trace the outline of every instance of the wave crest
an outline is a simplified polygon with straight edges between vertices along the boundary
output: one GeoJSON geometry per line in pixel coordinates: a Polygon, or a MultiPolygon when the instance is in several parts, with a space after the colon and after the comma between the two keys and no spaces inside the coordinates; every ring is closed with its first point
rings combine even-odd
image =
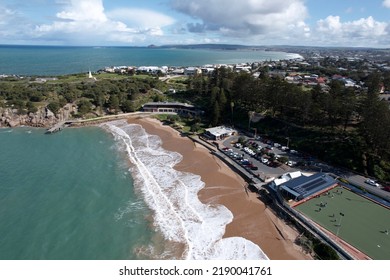
{"type": "Polygon", "coordinates": [[[161,232],[166,240],[184,244],[186,248],[183,258],[196,260],[223,259],[269,259],[257,245],[250,241],[240,237],[222,238],[225,232],[226,225],[233,220],[233,215],[224,205],[201,204],[197,194],[205,185],[200,176],[194,174],[176,171],[173,167],[183,159],[179,153],[164,150],[161,146],[161,140],[158,136],[148,135],[141,125],[129,124],[125,121],[116,121],[101,125],[110,131],[115,138],[123,147],[133,165],[131,171],[135,184],[142,192],[147,205],[154,211],[154,224],[161,232]]]}

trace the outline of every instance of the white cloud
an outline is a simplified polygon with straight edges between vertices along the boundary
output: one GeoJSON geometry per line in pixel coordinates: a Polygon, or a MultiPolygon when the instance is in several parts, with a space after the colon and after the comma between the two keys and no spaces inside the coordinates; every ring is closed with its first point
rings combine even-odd
{"type": "MultiPolygon", "coordinates": [[[[306,6],[307,0],[166,0],[158,1],[160,6],[170,2],[171,14],[165,14],[156,10],[135,8],[131,1],[112,1],[111,5],[104,6],[110,0],[33,0],[29,1],[15,0],[6,0],[0,3],[0,38],[3,43],[32,44],[117,45],[123,44],[131,45],[190,43],[204,43],[211,42],[261,45],[274,44],[342,46],[362,46],[385,47],[390,45],[390,20],[380,21],[371,16],[359,19],[344,21],[340,16],[331,15],[316,22],[306,6]],[[48,9],[41,9],[41,5],[51,5],[48,9]],[[119,8],[120,2],[127,6],[119,8]],[[309,16],[312,24],[307,24],[309,16]],[[108,10],[110,6],[115,8],[108,10]]],[[[390,8],[390,0],[382,0],[382,9],[390,8]]],[[[339,13],[357,12],[358,7],[354,6],[339,13]]]]}
{"type": "Polygon", "coordinates": [[[53,39],[57,41],[61,40],[65,43],[82,44],[106,44],[141,42],[147,39],[147,36],[164,36],[163,27],[174,23],[173,19],[160,13],[148,10],[134,9],[119,9],[107,12],[104,10],[103,0],[73,0],[63,1],[60,2],[64,6],[63,10],[56,14],[56,20],[49,24],[43,24],[36,26],[34,33],[36,37],[40,38],[53,39]]]}
{"type": "Polygon", "coordinates": [[[109,12],[107,14],[110,18],[114,19],[119,20],[128,24],[137,25],[142,28],[159,27],[167,26],[172,24],[176,21],[173,18],[161,13],[149,10],[143,9],[131,9],[127,8],[125,9],[116,9],[109,12]]]}
{"type": "Polygon", "coordinates": [[[333,44],[334,45],[339,45],[339,44],[352,46],[356,44],[360,46],[370,46],[374,43],[379,44],[384,43],[388,35],[389,23],[376,21],[373,17],[363,18],[353,21],[342,22],[339,16],[329,16],[325,19],[317,21],[317,35],[324,40],[328,41],[327,45],[333,44]]]}
{"type": "Polygon", "coordinates": [[[69,4],[64,11],[57,13],[57,17],[60,19],[75,21],[87,21],[102,22],[106,22],[107,18],[105,14],[102,0],[70,0],[69,4]]]}
{"type": "Polygon", "coordinates": [[[196,22],[188,24],[189,31],[198,33],[207,31],[216,32],[220,32],[226,36],[241,37],[252,35],[258,35],[267,34],[270,32],[279,33],[288,32],[291,26],[297,26],[301,24],[307,16],[307,10],[303,0],[242,0],[238,1],[234,0],[173,0],[171,3],[173,8],[194,18],[196,22]]]}
{"type": "MultiPolygon", "coordinates": [[[[193,33],[206,36],[210,35],[219,36],[222,40],[238,42],[246,44],[281,44],[341,46],[385,46],[389,44],[390,22],[377,21],[371,16],[350,21],[344,21],[338,16],[329,16],[324,19],[318,20],[316,24],[310,25],[306,22],[309,13],[304,0],[243,0],[239,1],[233,0],[172,0],[171,5],[176,10],[191,17],[190,21],[187,25],[187,30],[193,33]]],[[[386,0],[382,4],[390,8],[390,0],[386,0]]],[[[350,13],[352,8],[345,11],[350,13]]]]}
{"type": "Polygon", "coordinates": [[[11,8],[0,4],[0,37],[2,43],[15,43],[14,38],[17,36],[22,39],[17,39],[18,43],[26,43],[25,38],[29,38],[28,30],[31,28],[30,24],[23,16],[20,12],[11,8]]]}
{"type": "Polygon", "coordinates": [[[8,21],[14,17],[15,12],[5,7],[1,7],[0,5],[0,25],[6,24],[8,21]]]}

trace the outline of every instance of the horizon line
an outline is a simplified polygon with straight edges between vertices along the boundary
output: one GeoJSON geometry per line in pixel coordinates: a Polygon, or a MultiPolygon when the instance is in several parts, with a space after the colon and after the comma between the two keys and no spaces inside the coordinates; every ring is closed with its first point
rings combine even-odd
{"type": "Polygon", "coordinates": [[[212,43],[190,44],[171,44],[157,45],[153,44],[145,45],[108,45],[77,45],[45,44],[4,44],[0,43],[0,46],[21,47],[74,47],[97,48],[156,48],[179,47],[186,47],[197,46],[201,47],[212,46],[221,46],[232,47],[239,48],[237,47],[250,48],[268,48],[272,47],[277,48],[302,48],[333,49],[362,49],[385,50],[390,50],[390,47],[374,47],[352,46],[327,46],[305,45],[288,45],[284,44],[256,45],[248,45],[228,43],[212,43]]]}

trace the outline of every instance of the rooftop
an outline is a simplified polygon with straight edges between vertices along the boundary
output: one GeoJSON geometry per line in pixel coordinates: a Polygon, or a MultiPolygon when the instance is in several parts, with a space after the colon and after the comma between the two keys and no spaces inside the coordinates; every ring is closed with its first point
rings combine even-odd
{"type": "Polygon", "coordinates": [[[230,134],[231,134],[237,130],[227,127],[223,126],[217,126],[219,127],[215,127],[207,129],[206,130],[207,132],[217,137],[219,137],[223,135],[230,134]]]}
{"type": "Polygon", "coordinates": [[[317,173],[310,176],[301,176],[290,180],[282,184],[281,187],[284,190],[295,196],[296,198],[301,199],[305,198],[331,186],[336,183],[335,179],[328,175],[324,173],[317,173]]]}

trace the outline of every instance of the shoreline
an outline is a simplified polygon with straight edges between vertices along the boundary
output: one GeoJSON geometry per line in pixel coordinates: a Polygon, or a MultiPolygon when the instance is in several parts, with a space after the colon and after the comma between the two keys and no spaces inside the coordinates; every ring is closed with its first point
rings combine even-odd
{"type": "Polygon", "coordinates": [[[233,215],[233,221],[226,226],[225,233],[223,238],[236,237],[241,237],[251,241],[260,247],[270,260],[303,260],[312,259],[310,255],[304,253],[300,247],[293,242],[299,233],[281,220],[258,198],[256,193],[249,192],[245,189],[246,184],[245,180],[232,170],[228,166],[215,156],[211,155],[207,149],[185,137],[180,136],[179,132],[170,127],[164,126],[160,121],[150,118],[128,118],[127,122],[131,124],[137,124],[142,126],[148,134],[160,136],[162,143],[162,148],[171,151],[175,151],[182,155],[182,160],[174,166],[175,170],[199,175],[206,186],[198,192],[198,197],[203,204],[215,204],[224,205],[233,215]]]}
{"type": "MultiPolygon", "coordinates": [[[[191,173],[200,176],[205,185],[198,193],[198,198],[203,204],[222,205],[226,207],[233,215],[233,221],[226,226],[223,238],[237,237],[241,237],[250,241],[259,246],[266,256],[271,260],[309,260],[313,258],[304,252],[298,245],[294,244],[294,240],[299,234],[295,229],[286,224],[280,219],[258,198],[256,193],[249,192],[245,189],[246,184],[245,180],[241,177],[217,157],[210,154],[208,149],[186,137],[181,136],[178,131],[168,126],[164,126],[159,120],[149,117],[132,116],[125,119],[129,124],[137,124],[142,126],[148,134],[158,136],[161,140],[161,147],[166,150],[176,152],[182,156],[182,160],[172,168],[178,171],[191,173]]],[[[87,124],[80,126],[75,126],[74,128],[89,126],[97,126],[98,124],[87,124]]],[[[178,249],[183,250],[180,244],[170,244],[178,249]]],[[[183,252],[178,252],[178,256],[183,252]]]]}

